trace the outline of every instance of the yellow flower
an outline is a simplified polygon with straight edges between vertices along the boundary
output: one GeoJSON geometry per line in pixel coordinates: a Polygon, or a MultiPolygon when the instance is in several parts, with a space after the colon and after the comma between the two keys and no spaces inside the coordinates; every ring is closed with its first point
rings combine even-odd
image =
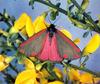
{"type": "Polygon", "coordinates": [[[15,84],[47,84],[48,82],[49,81],[45,78],[48,77],[50,75],[46,69],[42,69],[41,71],[37,70],[36,71],[36,67],[32,61],[27,58],[25,58],[22,63],[25,65],[25,70],[18,74],[17,78],[16,79],[15,84]],[[39,81],[39,82],[36,80],[37,78],[39,81]]]}
{"type": "Polygon", "coordinates": [[[30,56],[29,58],[34,62],[38,61],[37,60],[37,58],[35,57],[30,56]]]}
{"type": "Polygon", "coordinates": [[[96,83],[100,82],[100,78],[93,78],[94,83],[96,83]]]}
{"type": "Polygon", "coordinates": [[[43,64],[41,63],[40,63],[36,65],[36,70],[38,71],[42,68],[43,64]]]}
{"type": "Polygon", "coordinates": [[[46,78],[50,76],[49,72],[45,69],[45,68],[41,70],[42,77],[46,78]]]}
{"type": "Polygon", "coordinates": [[[95,34],[91,39],[84,49],[83,50],[82,54],[83,56],[88,55],[96,51],[100,45],[100,35],[99,34],[95,34]]]}
{"type": "Polygon", "coordinates": [[[93,81],[92,78],[93,80],[93,75],[92,75],[88,73],[82,73],[80,76],[80,82],[85,83],[93,83],[93,81]]]}
{"type": "Polygon", "coordinates": [[[22,30],[24,29],[25,31],[25,27],[28,15],[25,13],[23,13],[19,18],[19,19],[15,21],[14,26],[11,28],[10,33],[12,34],[13,33],[17,33],[22,30]]]}
{"type": "Polygon", "coordinates": [[[34,27],[32,23],[32,19],[29,17],[27,17],[26,26],[26,30],[28,37],[32,37],[30,36],[34,35],[35,32],[34,29],[35,31],[34,27]]]}
{"type": "Polygon", "coordinates": [[[55,67],[53,70],[58,77],[58,78],[62,79],[63,78],[63,74],[59,68],[55,67]]]}
{"type": "Polygon", "coordinates": [[[80,39],[78,38],[77,38],[74,40],[72,41],[76,44],[79,44],[80,43],[80,39]]]}
{"type": "Polygon", "coordinates": [[[71,81],[75,81],[75,84],[79,83],[77,84],[79,84],[80,81],[82,84],[90,84],[98,83],[100,80],[100,78],[95,78],[92,74],[85,72],[81,72],[80,74],[80,71],[76,69],[71,68],[68,73],[69,78],[71,81]],[[94,80],[94,83],[93,82],[94,80]]]}
{"type": "Polygon", "coordinates": [[[47,83],[49,84],[65,84],[63,82],[59,81],[54,81],[52,82],[47,83]]]}
{"type": "Polygon", "coordinates": [[[37,76],[36,69],[35,71],[35,66],[32,62],[32,61],[27,58],[26,57],[23,61],[23,65],[24,64],[26,69],[20,73],[18,75],[16,79],[15,84],[38,84],[37,79],[36,81],[37,76]]]}
{"type": "Polygon", "coordinates": [[[35,33],[37,33],[42,30],[47,28],[46,24],[47,24],[45,20],[45,17],[42,15],[39,16],[34,20],[33,25],[34,30],[35,28],[35,33]]]}
{"type": "Polygon", "coordinates": [[[32,69],[35,73],[35,66],[32,61],[27,58],[25,58],[23,62],[25,66],[26,69],[32,69]]]}
{"type": "Polygon", "coordinates": [[[78,81],[80,79],[80,75],[79,70],[74,70],[76,69],[71,68],[68,73],[69,79],[73,81],[78,81]]]}
{"type": "Polygon", "coordinates": [[[15,84],[38,84],[38,82],[36,80],[37,75],[36,72],[35,72],[32,70],[25,70],[20,73],[18,75],[15,81],[15,84]]]}
{"type": "Polygon", "coordinates": [[[61,29],[63,30],[60,30],[64,35],[71,39],[72,39],[72,36],[70,32],[65,29],[61,29]]]}
{"type": "Polygon", "coordinates": [[[48,80],[44,78],[41,78],[40,83],[41,84],[48,84],[48,80]]]}
{"type": "Polygon", "coordinates": [[[97,84],[100,80],[100,78],[95,78],[92,74],[86,73],[85,72],[81,74],[80,78],[80,82],[82,82],[82,84],[95,84],[93,83],[97,84]]]}
{"type": "Polygon", "coordinates": [[[34,22],[32,22],[32,20],[30,16],[29,16],[25,13],[23,13],[19,18],[19,19],[15,21],[14,26],[11,28],[10,33],[10,34],[14,33],[18,33],[19,32],[23,35],[28,35],[28,37],[30,37],[36,33],[48,27],[46,27],[45,16],[43,15],[41,15],[36,18],[34,22]]]}
{"type": "Polygon", "coordinates": [[[10,62],[15,58],[13,57],[7,57],[3,55],[0,55],[0,71],[1,71],[8,67],[10,62]]]}

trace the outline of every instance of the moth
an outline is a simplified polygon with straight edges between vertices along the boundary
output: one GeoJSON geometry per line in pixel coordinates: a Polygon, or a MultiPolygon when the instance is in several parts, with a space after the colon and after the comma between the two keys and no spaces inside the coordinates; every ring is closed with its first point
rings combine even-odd
{"type": "Polygon", "coordinates": [[[28,56],[34,56],[40,60],[43,61],[49,60],[50,61],[56,62],[60,62],[65,59],[70,60],[72,60],[77,59],[81,57],[81,51],[78,47],[78,46],[74,44],[74,42],[64,35],[60,30],[56,29],[54,24],[52,24],[46,29],[45,29],[34,35],[20,45],[18,49],[19,51],[20,52],[28,56]]]}

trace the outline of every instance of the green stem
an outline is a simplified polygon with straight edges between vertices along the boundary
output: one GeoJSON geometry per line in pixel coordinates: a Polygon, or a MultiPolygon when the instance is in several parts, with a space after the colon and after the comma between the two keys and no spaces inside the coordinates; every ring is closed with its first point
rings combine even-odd
{"type": "Polygon", "coordinates": [[[11,27],[12,26],[8,19],[1,13],[0,12],[0,17],[3,19],[0,19],[0,22],[4,21],[7,25],[9,27],[11,27]]]}
{"type": "MultiPolygon", "coordinates": [[[[63,9],[58,7],[55,5],[51,3],[45,2],[47,1],[39,0],[35,0],[33,1],[38,2],[53,8],[66,15],[67,17],[68,12],[67,11],[63,9]]],[[[91,29],[91,30],[99,33],[100,35],[100,28],[94,21],[90,15],[89,15],[85,12],[83,12],[83,15],[86,17],[88,21],[94,25],[94,29],[91,29]]],[[[79,10],[83,10],[82,9],[78,3],[74,0],[72,0],[72,2],[79,10]]]]}
{"type": "Polygon", "coordinates": [[[51,3],[45,2],[47,1],[39,0],[33,0],[35,1],[43,4],[53,8],[66,15],[67,15],[67,11],[63,9],[58,7],[55,5],[51,3]]]}
{"type": "Polygon", "coordinates": [[[18,74],[19,73],[17,69],[10,63],[9,65],[11,68],[12,69],[18,74]]]}
{"type": "Polygon", "coordinates": [[[4,71],[0,72],[9,80],[11,80],[11,84],[13,84],[15,82],[15,78],[11,76],[11,75],[4,71]]]}
{"type": "Polygon", "coordinates": [[[80,67],[72,64],[68,64],[64,63],[62,64],[66,67],[70,67],[80,70],[87,72],[94,75],[94,76],[99,77],[100,77],[100,74],[99,74],[88,69],[84,67],[80,67]]]}
{"type": "MultiPolygon", "coordinates": [[[[94,21],[90,15],[89,15],[85,12],[83,12],[83,14],[88,20],[88,21],[94,25],[94,31],[100,33],[100,28],[94,21]]],[[[82,9],[80,5],[75,1],[77,0],[71,0],[74,5],[80,10],[82,11],[82,9]]]]}

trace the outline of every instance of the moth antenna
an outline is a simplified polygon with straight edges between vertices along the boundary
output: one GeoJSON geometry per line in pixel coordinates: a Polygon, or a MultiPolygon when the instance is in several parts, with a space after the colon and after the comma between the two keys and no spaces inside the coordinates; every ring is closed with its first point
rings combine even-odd
{"type": "Polygon", "coordinates": [[[47,18],[50,24],[52,24],[51,20],[50,20],[48,16],[47,18]]]}

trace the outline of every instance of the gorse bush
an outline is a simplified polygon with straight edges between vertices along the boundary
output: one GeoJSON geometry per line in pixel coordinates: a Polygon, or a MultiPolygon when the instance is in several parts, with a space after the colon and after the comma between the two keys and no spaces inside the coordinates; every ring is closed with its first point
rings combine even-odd
{"type": "MultiPolygon", "coordinates": [[[[10,16],[7,12],[5,8],[2,14],[2,11],[0,14],[0,22],[4,22],[5,24],[3,25],[7,25],[8,28],[4,30],[2,27],[0,30],[0,70],[1,76],[7,84],[70,84],[99,84],[100,80],[100,73],[89,70],[86,66],[86,62],[91,58],[90,54],[95,53],[95,51],[99,48],[100,44],[100,19],[94,21],[88,12],[85,12],[89,4],[89,0],[82,0],[82,1],[81,5],[78,4],[76,0],[67,0],[67,6],[66,10],[65,10],[60,7],[61,3],[61,1],[57,1],[56,5],[50,0],[30,0],[28,1],[27,1],[34,11],[35,7],[34,6],[35,1],[36,2],[49,6],[48,10],[47,10],[42,13],[37,17],[36,17],[34,21],[32,19],[26,12],[22,13],[16,20],[14,16],[10,16]],[[86,44],[84,48],[81,50],[77,47],[80,42],[81,42],[80,38],[75,38],[77,39],[72,40],[72,35],[69,31],[64,28],[57,29],[56,27],[58,27],[57,25],[51,24],[46,21],[47,16],[49,16],[51,21],[52,21],[56,20],[59,15],[59,13],[62,13],[66,15],[71,23],[78,28],[82,29],[87,31],[83,34],[83,38],[85,38],[90,34],[92,34],[92,32],[96,32],[91,37],[90,41],[86,44]],[[74,60],[78,60],[79,61],[79,65],[77,65],[70,63],[74,60]],[[63,67],[61,68],[57,67],[56,64],[63,67]],[[14,75],[11,71],[10,70],[14,71],[14,75]],[[21,66],[21,71],[19,66],[21,66]]],[[[3,84],[2,80],[0,80],[1,84],[3,84]]]]}

